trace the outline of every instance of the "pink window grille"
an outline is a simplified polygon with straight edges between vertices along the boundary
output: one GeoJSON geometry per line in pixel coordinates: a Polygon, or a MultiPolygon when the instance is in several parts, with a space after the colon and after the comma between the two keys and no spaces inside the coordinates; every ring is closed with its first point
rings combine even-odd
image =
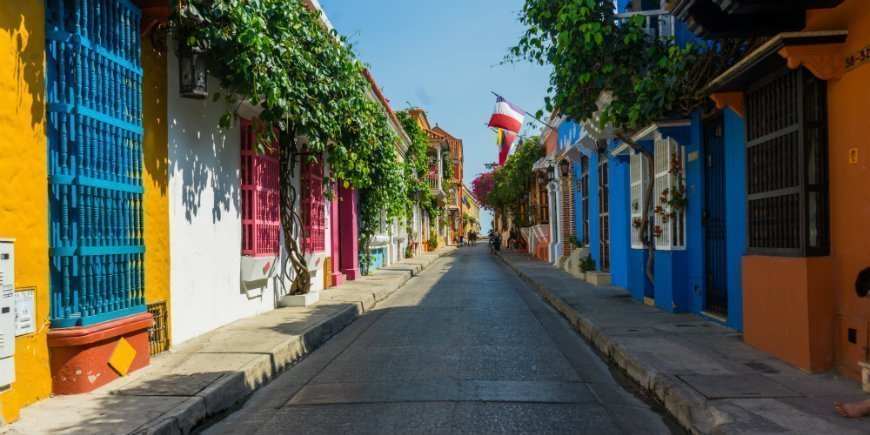
{"type": "Polygon", "coordinates": [[[242,254],[256,256],[273,256],[278,253],[280,241],[279,188],[279,166],[276,143],[264,153],[258,151],[255,126],[251,120],[241,120],[241,196],[242,218],[242,254]]]}
{"type": "Polygon", "coordinates": [[[325,203],[323,179],[323,163],[315,163],[303,162],[301,174],[301,212],[303,224],[303,245],[305,252],[317,253],[325,251],[325,203]]]}

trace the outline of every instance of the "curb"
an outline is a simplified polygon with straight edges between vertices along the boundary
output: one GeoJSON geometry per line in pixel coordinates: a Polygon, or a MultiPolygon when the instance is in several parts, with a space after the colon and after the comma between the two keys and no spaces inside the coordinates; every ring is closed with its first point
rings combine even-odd
{"type": "Polygon", "coordinates": [[[683,427],[696,434],[704,434],[714,432],[719,423],[729,420],[720,410],[710,409],[708,400],[692,390],[678,379],[672,376],[660,373],[654,368],[634,356],[628,347],[615,343],[598,325],[583,315],[566,301],[520,270],[499,252],[495,255],[511,270],[538,293],[568,320],[571,325],[579,332],[612,363],[619,367],[632,379],[652,393],[673,418],[683,427]]]}
{"type": "Polygon", "coordinates": [[[332,337],[376,306],[380,302],[390,297],[399,290],[412,278],[441,258],[451,254],[453,250],[439,252],[435,255],[405,266],[412,266],[412,270],[401,270],[402,277],[394,288],[382,291],[374,290],[365,301],[357,301],[308,329],[301,335],[292,337],[247,364],[239,371],[223,375],[210,385],[190,398],[174,409],[133,431],[134,434],[185,434],[189,433],[208,418],[230,409],[247,398],[269,381],[282,373],[292,364],[317,349],[332,337]]]}

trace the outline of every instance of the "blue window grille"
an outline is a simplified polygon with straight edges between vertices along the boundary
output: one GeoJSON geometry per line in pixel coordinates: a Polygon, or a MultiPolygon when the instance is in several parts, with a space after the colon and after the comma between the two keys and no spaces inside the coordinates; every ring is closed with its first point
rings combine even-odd
{"type": "Polygon", "coordinates": [[[144,255],[142,207],[143,186],[142,181],[142,104],[139,23],[142,12],[127,0],[46,0],[46,61],[48,161],[50,216],[50,311],[52,327],[85,326],[145,311],[144,288],[144,255]]]}

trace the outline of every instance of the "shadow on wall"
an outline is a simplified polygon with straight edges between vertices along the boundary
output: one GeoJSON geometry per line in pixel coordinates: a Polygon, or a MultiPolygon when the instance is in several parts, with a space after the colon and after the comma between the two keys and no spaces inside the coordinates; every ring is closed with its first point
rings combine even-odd
{"type": "Polygon", "coordinates": [[[168,168],[166,126],[167,120],[166,59],[167,53],[156,50],[152,47],[151,38],[147,38],[141,42],[143,47],[141,58],[144,72],[142,84],[143,98],[143,125],[145,129],[145,134],[143,138],[145,172],[150,175],[150,180],[158,190],[161,197],[166,197],[168,193],[168,168]]]}
{"type": "Polygon", "coordinates": [[[15,82],[15,109],[17,114],[25,104],[24,95],[31,95],[35,101],[30,105],[31,119],[31,126],[41,128],[45,117],[45,90],[42,80],[43,72],[44,56],[40,57],[38,62],[26,53],[30,42],[31,32],[27,26],[25,16],[19,14],[17,18],[13,15],[4,16],[0,13],[0,31],[8,33],[14,42],[15,54],[14,78],[15,82]]]}
{"type": "Polygon", "coordinates": [[[240,218],[239,150],[227,145],[228,135],[238,133],[238,129],[221,130],[217,124],[219,118],[211,116],[204,107],[200,114],[188,117],[186,122],[175,119],[170,120],[170,149],[173,156],[170,160],[170,169],[173,176],[180,176],[179,192],[185,209],[185,218],[190,223],[200,214],[205,189],[212,189],[212,202],[211,207],[212,221],[216,223],[221,220],[224,213],[234,213],[236,218],[240,218]],[[186,143],[179,143],[180,138],[186,143]]]}

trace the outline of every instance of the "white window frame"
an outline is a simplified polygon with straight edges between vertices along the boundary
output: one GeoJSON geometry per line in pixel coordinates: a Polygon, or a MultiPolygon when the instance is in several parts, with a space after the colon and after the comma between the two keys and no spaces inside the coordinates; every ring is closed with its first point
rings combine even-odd
{"type": "Polygon", "coordinates": [[[630,157],[630,201],[631,249],[643,249],[644,246],[640,238],[640,228],[635,228],[634,223],[635,219],[642,219],[642,214],[643,204],[646,197],[646,190],[649,183],[648,171],[649,173],[648,158],[643,153],[632,151],[630,157]],[[636,211],[634,207],[635,201],[638,205],[636,211]]]}
{"type": "MultiPolygon", "coordinates": [[[[685,183],[685,147],[672,138],[663,138],[658,132],[656,136],[654,157],[655,161],[655,183],[653,193],[653,199],[656,206],[666,206],[660,203],[660,196],[664,189],[673,189],[677,187],[678,179],[677,175],[669,173],[671,162],[671,156],[675,153],[680,153],[684,180],[685,183]]],[[[662,228],[662,233],[660,237],[654,237],[656,250],[686,250],[686,210],[676,216],[669,218],[667,224],[660,214],[654,214],[654,224],[662,228]]]]}

